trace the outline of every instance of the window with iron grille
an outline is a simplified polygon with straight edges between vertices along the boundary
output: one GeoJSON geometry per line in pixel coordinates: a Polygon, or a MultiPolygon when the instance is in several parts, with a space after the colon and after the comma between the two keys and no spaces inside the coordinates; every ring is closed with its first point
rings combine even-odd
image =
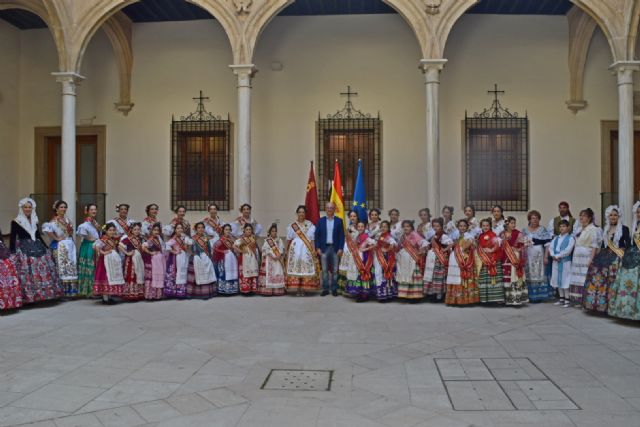
{"type": "Polygon", "coordinates": [[[232,150],[231,138],[233,126],[228,117],[224,119],[218,116],[214,116],[204,110],[202,102],[205,98],[201,96],[197,111],[179,120],[172,120],[171,131],[171,201],[172,209],[179,205],[183,205],[189,210],[205,211],[210,203],[216,203],[220,210],[228,210],[232,209],[231,202],[232,150]]]}
{"type": "Polygon", "coordinates": [[[372,117],[355,109],[349,98],[357,93],[349,91],[343,94],[348,96],[348,100],[344,108],[335,114],[329,115],[325,118],[319,117],[316,124],[317,132],[318,195],[321,208],[329,201],[331,190],[331,181],[334,175],[334,165],[337,158],[340,167],[343,195],[346,209],[351,205],[357,174],[358,159],[362,159],[362,163],[368,207],[382,208],[381,174],[382,120],[378,117],[372,117]]]}
{"type": "Polygon", "coordinates": [[[471,204],[478,210],[484,211],[489,210],[495,205],[501,205],[506,211],[527,211],[529,207],[529,122],[527,117],[520,117],[501,106],[497,99],[497,93],[503,93],[496,88],[492,93],[496,94],[492,107],[470,117],[465,114],[465,143],[464,147],[465,155],[464,181],[465,185],[465,204],[471,204]]]}

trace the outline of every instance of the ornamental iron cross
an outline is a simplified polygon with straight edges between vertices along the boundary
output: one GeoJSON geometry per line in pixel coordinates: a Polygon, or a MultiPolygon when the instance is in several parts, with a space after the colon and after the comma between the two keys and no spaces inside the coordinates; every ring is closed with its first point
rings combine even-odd
{"type": "Polygon", "coordinates": [[[347,92],[341,92],[340,95],[343,96],[347,96],[347,103],[351,104],[351,100],[352,96],[357,96],[358,94],[357,92],[353,92],[351,91],[351,87],[352,86],[348,85],[347,90],[347,92]]]}

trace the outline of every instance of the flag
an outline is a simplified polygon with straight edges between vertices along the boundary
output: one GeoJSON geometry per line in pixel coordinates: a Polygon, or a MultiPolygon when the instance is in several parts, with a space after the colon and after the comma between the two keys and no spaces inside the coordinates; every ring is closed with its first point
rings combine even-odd
{"type": "Polygon", "coordinates": [[[311,221],[315,226],[320,219],[318,200],[317,189],[314,171],[313,166],[313,160],[311,163],[306,191],[305,204],[307,212],[306,215],[307,220],[311,221]]]}
{"type": "Polygon", "coordinates": [[[335,204],[336,208],[335,215],[343,220],[343,225],[345,224],[344,219],[344,204],[342,190],[342,186],[340,174],[339,164],[336,158],[334,169],[334,178],[332,183],[332,187],[329,201],[335,204]]]}
{"type": "Polygon", "coordinates": [[[366,223],[368,217],[367,213],[366,196],[363,172],[362,169],[362,162],[360,158],[358,161],[358,165],[356,182],[354,192],[352,207],[352,210],[356,212],[358,216],[358,220],[366,223]]]}

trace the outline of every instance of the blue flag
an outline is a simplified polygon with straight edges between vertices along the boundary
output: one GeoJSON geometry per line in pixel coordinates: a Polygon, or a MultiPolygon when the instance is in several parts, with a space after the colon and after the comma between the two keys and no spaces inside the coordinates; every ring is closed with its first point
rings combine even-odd
{"type": "Polygon", "coordinates": [[[356,212],[360,221],[367,222],[368,219],[367,208],[365,186],[363,173],[362,168],[362,162],[359,158],[358,163],[358,168],[356,181],[354,193],[352,206],[352,210],[356,212]]]}

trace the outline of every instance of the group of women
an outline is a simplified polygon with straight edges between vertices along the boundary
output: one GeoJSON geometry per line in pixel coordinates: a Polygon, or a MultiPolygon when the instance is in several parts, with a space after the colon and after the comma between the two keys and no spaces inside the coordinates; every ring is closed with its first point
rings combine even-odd
{"type": "MultiPolygon", "coordinates": [[[[454,208],[445,205],[439,218],[432,218],[429,209],[420,209],[418,222],[400,219],[400,212],[393,208],[384,222],[378,209],[371,209],[366,222],[350,211],[346,225],[346,238],[338,268],[338,281],[342,294],[361,302],[371,299],[383,302],[397,299],[415,302],[425,300],[459,306],[481,303],[520,306],[530,302],[553,300],[561,307],[575,306],[621,318],[640,320],[640,302],[638,298],[640,255],[640,201],[634,206],[632,231],[622,224],[622,213],[617,206],[607,207],[604,231],[596,225],[591,209],[584,209],[577,220],[572,217],[567,203],[561,202],[559,215],[543,227],[539,211],[528,212],[528,225],[519,231],[514,217],[505,217],[501,206],[494,206],[489,218],[477,220],[473,206],[464,207],[464,217],[454,222],[454,208]]],[[[172,221],[164,226],[157,219],[159,208],[155,203],[146,207],[146,218],[140,222],[128,218],[129,204],[116,205],[117,216],[103,225],[96,223],[97,207],[91,203],[85,207],[86,218],[76,231],[66,215],[68,205],[58,200],[53,207],[53,218],[41,227],[50,242],[47,246],[40,232],[33,199],[25,198],[19,202],[18,216],[12,221],[10,249],[0,247],[0,309],[17,308],[24,304],[63,297],[97,297],[106,302],[190,298],[208,299],[216,295],[253,294],[276,296],[287,293],[303,295],[320,289],[320,265],[314,242],[316,226],[306,219],[306,207],[298,206],[296,218],[287,228],[285,243],[278,236],[277,224],[272,224],[261,245],[257,240],[263,228],[251,216],[251,205],[242,205],[240,217],[230,223],[224,223],[215,204],[209,206],[207,217],[193,226],[185,219],[186,209],[179,205],[172,221]],[[82,240],[76,254],[75,234],[82,240]]]]}

